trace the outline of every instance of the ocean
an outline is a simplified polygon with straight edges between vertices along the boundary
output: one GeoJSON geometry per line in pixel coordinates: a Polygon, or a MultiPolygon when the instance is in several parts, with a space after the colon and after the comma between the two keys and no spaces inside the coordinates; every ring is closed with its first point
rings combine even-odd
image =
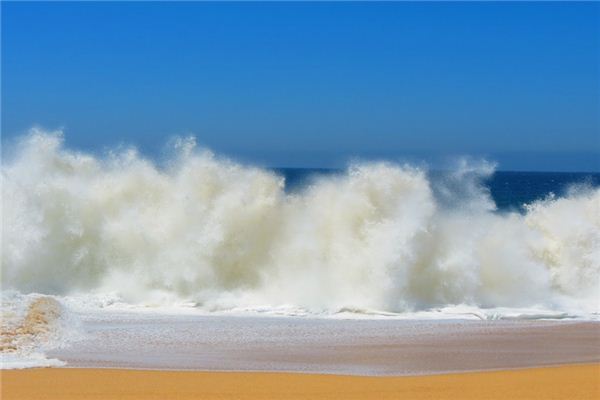
{"type": "Polygon", "coordinates": [[[171,320],[188,329],[189,316],[275,316],[295,318],[425,320],[466,319],[562,319],[597,320],[600,313],[600,174],[496,171],[493,162],[458,160],[455,166],[444,171],[388,162],[356,163],[343,170],[267,169],[241,164],[196,147],[192,138],[173,142],[172,157],[161,165],[131,149],[117,149],[102,156],[68,149],[61,134],[35,131],[26,136],[2,165],[3,232],[2,249],[2,353],[6,367],[58,365],[63,361],[46,358],[46,352],[77,340],[79,333],[109,335],[93,321],[103,320],[102,326],[140,320],[138,335],[150,332],[153,318],[167,331],[171,320]]]}
{"type": "MultiPolygon", "coordinates": [[[[500,211],[516,211],[523,212],[525,205],[553,196],[558,198],[566,196],[571,189],[580,186],[596,188],[600,186],[600,172],[543,172],[521,171],[504,171],[500,170],[495,172],[490,176],[482,179],[481,183],[490,193],[495,204],[500,211]]],[[[277,168],[273,171],[284,176],[286,183],[286,189],[291,192],[300,190],[310,183],[313,178],[320,176],[329,176],[343,174],[344,170],[336,169],[312,168],[277,168]]],[[[434,179],[442,180],[445,175],[444,171],[433,171],[434,179]]]]}

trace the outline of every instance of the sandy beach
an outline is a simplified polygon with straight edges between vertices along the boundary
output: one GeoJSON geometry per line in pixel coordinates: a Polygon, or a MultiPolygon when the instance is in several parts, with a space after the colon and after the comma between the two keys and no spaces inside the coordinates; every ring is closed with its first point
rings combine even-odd
{"type": "Polygon", "coordinates": [[[256,399],[569,399],[600,399],[600,323],[587,321],[492,321],[342,320],[286,317],[232,317],[179,315],[150,313],[101,312],[80,319],[86,335],[64,347],[47,353],[66,363],[66,368],[41,368],[2,371],[2,399],[9,399],[256,399]]]}
{"type": "Polygon", "coordinates": [[[267,399],[383,399],[555,399],[600,399],[600,364],[590,364],[503,371],[408,377],[367,377],[311,374],[149,371],[108,369],[36,369],[16,371],[2,371],[2,398],[6,400],[19,399],[60,400],[93,399],[267,399]]]}

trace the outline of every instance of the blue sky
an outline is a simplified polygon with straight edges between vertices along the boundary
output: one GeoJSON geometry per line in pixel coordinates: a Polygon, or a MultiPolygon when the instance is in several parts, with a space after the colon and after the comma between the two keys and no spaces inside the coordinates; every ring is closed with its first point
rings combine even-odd
{"type": "Polygon", "coordinates": [[[226,155],[271,166],[337,166],[351,158],[422,159],[435,161],[451,155],[484,156],[499,162],[501,169],[553,170],[600,170],[600,3],[137,3],[2,3],[2,141],[10,140],[35,124],[51,129],[63,126],[69,146],[96,151],[122,143],[137,145],[144,153],[157,154],[171,135],[195,134],[200,143],[226,155]]]}

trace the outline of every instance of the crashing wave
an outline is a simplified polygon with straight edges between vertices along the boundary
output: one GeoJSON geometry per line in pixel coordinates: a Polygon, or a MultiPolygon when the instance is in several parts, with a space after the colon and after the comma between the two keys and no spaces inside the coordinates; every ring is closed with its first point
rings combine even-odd
{"type": "Polygon", "coordinates": [[[497,212],[489,193],[479,182],[494,170],[489,164],[463,164],[434,186],[426,170],[406,165],[371,163],[352,165],[345,174],[318,178],[302,189],[287,194],[284,179],[273,172],[221,159],[206,151],[195,151],[193,139],[175,142],[175,156],[160,167],[129,149],[110,153],[104,158],[65,149],[61,133],[47,133],[36,130],[24,137],[2,169],[3,226],[2,267],[4,285],[25,293],[36,292],[48,294],[115,293],[129,303],[162,304],[193,302],[209,310],[288,305],[317,312],[343,310],[376,310],[393,313],[425,310],[460,304],[481,307],[536,307],[578,314],[598,313],[600,306],[600,189],[580,189],[562,198],[550,198],[529,205],[525,214],[497,212]]]}

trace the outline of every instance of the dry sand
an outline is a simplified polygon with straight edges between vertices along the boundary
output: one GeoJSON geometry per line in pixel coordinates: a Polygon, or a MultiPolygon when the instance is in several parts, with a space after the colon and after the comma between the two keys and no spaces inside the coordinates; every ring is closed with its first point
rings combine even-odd
{"type": "Polygon", "coordinates": [[[505,371],[402,377],[371,377],[282,373],[162,371],[123,370],[111,369],[39,369],[2,371],[2,399],[58,399],[62,400],[81,399],[287,399],[508,399],[600,399],[600,364],[588,364],[505,371]]]}

